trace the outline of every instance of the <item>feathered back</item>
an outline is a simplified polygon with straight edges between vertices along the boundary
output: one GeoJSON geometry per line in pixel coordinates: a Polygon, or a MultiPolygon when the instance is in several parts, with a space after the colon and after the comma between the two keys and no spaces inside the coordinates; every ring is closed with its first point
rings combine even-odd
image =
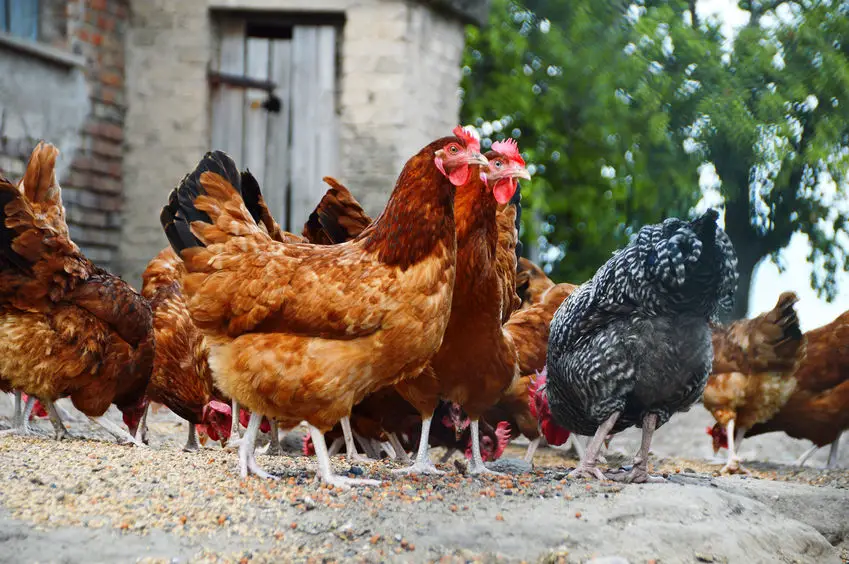
{"type": "Polygon", "coordinates": [[[739,372],[746,374],[771,370],[776,371],[791,371],[796,364],[804,347],[804,341],[795,308],[798,298],[794,292],[786,292],[781,294],[774,308],[754,318],[735,321],[726,327],[717,325],[712,328],[712,337],[714,352],[713,373],[739,372]]]}
{"type": "Polygon", "coordinates": [[[366,214],[359,203],[345,186],[332,177],[327,176],[322,179],[330,187],[308,219],[303,230],[303,235],[310,243],[326,245],[341,243],[355,238],[372,223],[372,219],[366,214]]]}

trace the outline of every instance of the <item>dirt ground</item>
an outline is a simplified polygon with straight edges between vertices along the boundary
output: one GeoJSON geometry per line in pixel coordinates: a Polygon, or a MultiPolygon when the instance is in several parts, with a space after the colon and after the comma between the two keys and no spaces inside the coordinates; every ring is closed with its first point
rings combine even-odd
{"type": "MultiPolygon", "coordinates": [[[[382,479],[383,486],[345,491],[321,488],[314,482],[315,460],[301,456],[257,457],[281,481],[238,478],[236,454],[209,444],[198,453],[181,452],[187,426],[165,409],[151,418],[151,449],[122,446],[83,420],[68,425],[77,438],[60,444],[46,437],[51,426],[45,420],[35,424],[45,437],[0,439],[0,562],[329,562],[333,561],[462,562],[730,562],[849,562],[849,446],[844,447],[841,470],[821,471],[828,449],[822,449],[803,470],[788,465],[810,445],[775,433],[744,442],[742,454],[754,476],[725,478],[713,476],[722,463],[713,456],[705,429],[712,421],[703,408],[696,406],[659,430],[653,445],[652,469],[669,477],[666,484],[624,486],[566,479],[566,472],[577,463],[572,454],[550,448],[539,450],[533,471],[493,478],[467,478],[459,458],[441,467],[449,473],[440,477],[397,478],[390,471],[399,465],[386,461],[350,464],[336,456],[336,471],[382,479]]],[[[637,446],[638,433],[629,431],[615,437],[607,457],[611,465],[624,463],[637,446]]],[[[0,429],[9,426],[10,405],[0,397],[0,429]]],[[[511,444],[504,458],[521,458],[523,445],[511,444]]],[[[299,439],[294,434],[289,444],[297,446],[299,439]]]]}

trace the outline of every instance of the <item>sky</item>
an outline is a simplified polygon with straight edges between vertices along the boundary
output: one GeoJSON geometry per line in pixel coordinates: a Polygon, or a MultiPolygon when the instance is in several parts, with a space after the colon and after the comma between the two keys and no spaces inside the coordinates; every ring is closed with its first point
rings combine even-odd
{"type": "MultiPolygon", "coordinates": [[[[802,330],[806,331],[827,324],[843,312],[849,310],[849,275],[844,272],[838,274],[839,293],[833,303],[827,303],[824,299],[820,299],[810,285],[812,266],[806,262],[810,247],[806,236],[795,234],[782,256],[788,268],[781,274],[776,265],[768,260],[762,261],[756,269],[750,296],[750,317],[773,308],[778,297],[783,291],[794,291],[800,299],[796,307],[802,330]]],[[[716,16],[723,24],[723,31],[727,37],[748,21],[748,13],[738,9],[736,0],[701,0],[696,4],[701,18],[716,16]]],[[[716,180],[709,170],[702,173],[702,185],[709,185],[716,180]]]]}

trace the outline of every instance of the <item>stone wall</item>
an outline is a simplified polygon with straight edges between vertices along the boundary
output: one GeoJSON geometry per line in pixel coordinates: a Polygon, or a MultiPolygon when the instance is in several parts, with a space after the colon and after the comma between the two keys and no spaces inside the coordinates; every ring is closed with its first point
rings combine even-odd
{"type": "Polygon", "coordinates": [[[107,269],[114,269],[117,256],[122,202],[122,147],[125,104],[124,93],[124,35],[128,12],[126,0],[43,0],[40,4],[39,41],[34,42],[5,37],[0,44],[0,104],[3,114],[0,165],[9,176],[19,177],[34,143],[41,139],[54,143],[63,152],[57,167],[71,235],[89,258],[107,269]]]}

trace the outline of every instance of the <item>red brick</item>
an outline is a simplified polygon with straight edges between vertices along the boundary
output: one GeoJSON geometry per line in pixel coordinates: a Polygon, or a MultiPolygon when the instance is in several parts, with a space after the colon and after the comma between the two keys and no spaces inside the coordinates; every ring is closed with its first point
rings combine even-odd
{"type": "Polygon", "coordinates": [[[94,139],[92,146],[92,152],[96,155],[121,158],[123,151],[122,145],[119,143],[94,139]]]}
{"type": "Polygon", "coordinates": [[[103,36],[99,33],[93,33],[91,37],[91,43],[96,46],[100,46],[102,44],[103,40],[103,36]]]}
{"type": "Polygon", "coordinates": [[[114,21],[111,17],[99,15],[97,19],[97,27],[101,30],[106,32],[110,32],[114,29],[115,25],[114,21]]]}
{"type": "Polygon", "coordinates": [[[85,29],[79,29],[77,32],[77,37],[81,40],[85,42],[89,42],[89,34],[87,30],[85,29]]]}
{"type": "Polygon", "coordinates": [[[107,8],[107,4],[106,0],[89,0],[89,7],[93,10],[98,10],[105,11],[107,8]]]}
{"type": "Polygon", "coordinates": [[[119,87],[123,86],[123,78],[120,74],[113,72],[103,72],[100,77],[100,81],[104,84],[111,86],[119,87]]]}

